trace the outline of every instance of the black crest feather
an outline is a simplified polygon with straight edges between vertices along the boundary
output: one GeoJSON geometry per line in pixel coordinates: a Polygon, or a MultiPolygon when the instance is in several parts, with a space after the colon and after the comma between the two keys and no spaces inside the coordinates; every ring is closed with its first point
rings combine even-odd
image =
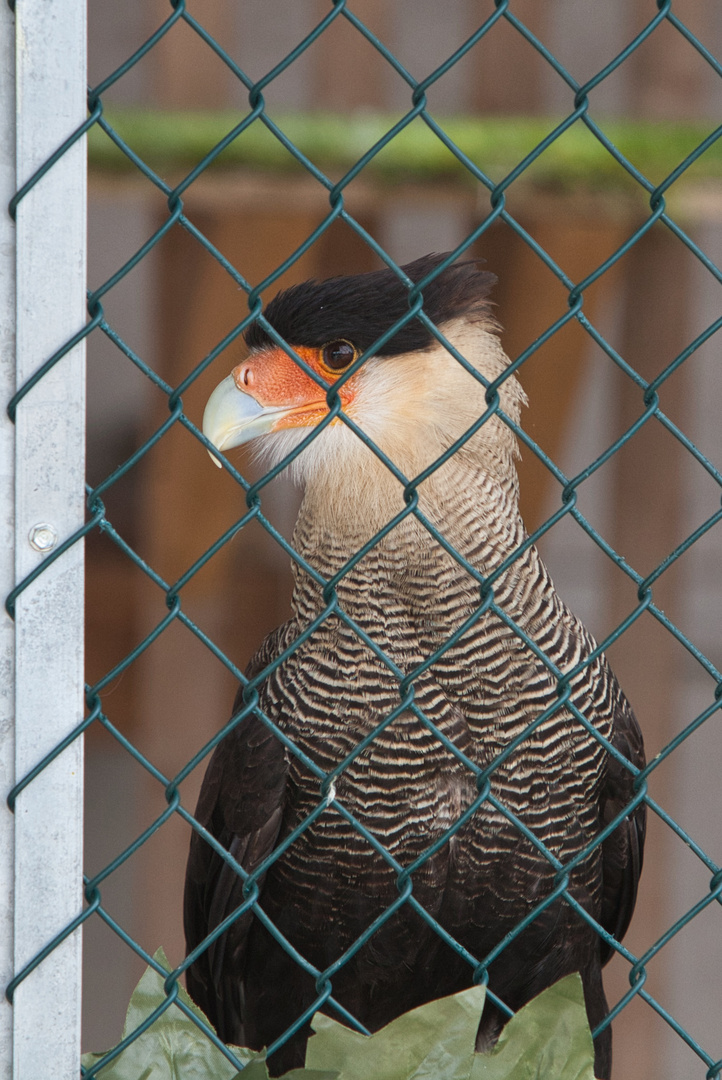
{"type": "MultiPolygon", "coordinates": [[[[364,274],[334,277],[321,281],[310,280],[281,292],[270,302],[264,312],[266,319],[288,344],[294,346],[320,347],[336,339],[347,339],[362,353],[409,310],[409,290],[393,271],[384,269],[364,274]]],[[[437,327],[456,317],[463,316],[494,325],[490,310],[489,292],[497,280],[493,274],[479,270],[476,261],[465,261],[446,268],[423,288],[423,311],[437,327]]],[[[434,337],[420,319],[415,317],[408,322],[388,341],[376,351],[379,356],[391,356],[423,349],[432,344],[434,337]]],[[[414,283],[421,281],[447,258],[448,253],[427,255],[401,268],[414,283]]],[[[259,323],[253,323],[244,334],[247,345],[253,350],[265,348],[274,343],[259,323]]]]}

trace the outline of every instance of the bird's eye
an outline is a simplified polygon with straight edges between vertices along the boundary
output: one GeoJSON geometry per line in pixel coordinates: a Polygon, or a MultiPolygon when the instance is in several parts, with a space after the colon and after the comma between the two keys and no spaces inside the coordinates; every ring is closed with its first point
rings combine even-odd
{"type": "Polygon", "coordinates": [[[321,348],[321,359],[324,365],[329,371],[337,373],[346,369],[353,361],[357,355],[356,349],[351,343],[343,339],[339,339],[328,343],[321,348]]]}

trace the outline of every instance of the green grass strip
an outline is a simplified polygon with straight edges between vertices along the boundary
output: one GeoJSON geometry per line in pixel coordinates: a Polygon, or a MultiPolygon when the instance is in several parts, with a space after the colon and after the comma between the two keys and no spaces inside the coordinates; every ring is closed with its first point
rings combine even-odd
{"type": "MultiPolygon", "coordinates": [[[[118,109],[105,114],[108,121],[136,153],[154,169],[192,168],[228,135],[245,115],[239,111],[174,111],[118,109]]],[[[655,185],[663,183],[686,158],[692,158],[681,176],[722,177],[722,138],[714,139],[695,160],[694,152],[714,131],[712,123],[612,120],[599,125],[620,152],[655,185]]],[[[305,156],[330,175],[344,173],[393,127],[399,117],[386,114],[273,113],[274,121],[305,156]]],[[[458,148],[496,184],[539,145],[558,124],[558,117],[469,117],[436,118],[458,148]]],[[[550,144],[529,166],[523,175],[532,183],[567,188],[582,184],[591,188],[628,187],[631,182],[625,171],[583,123],[577,122],[550,144]]],[[[436,180],[446,178],[475,180],[453,154],[419,117],[396,135],[368,164],[364,173],[377,179],[436,180]]],[[[211,164],[211,169],[240,166],[284,173],[300,171],[299,163],[258,119],[228,145],[211,164]]],[[[132,168],[132,163],[97,125],[89,131],[89,157],[92,167],[115,171],[132,168]]]]}

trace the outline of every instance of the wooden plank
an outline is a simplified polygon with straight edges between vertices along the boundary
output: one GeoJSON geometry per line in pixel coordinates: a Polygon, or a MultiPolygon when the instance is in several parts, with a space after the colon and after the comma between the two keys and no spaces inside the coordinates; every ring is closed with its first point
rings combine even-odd
{"type": "MultiPolygon", "coordinates": [[[[380,109],[386,105],[386,87],[393,75],[388,63],[357,29],[341,14],[325,30],[320,40],[313,47],[316,60],[312,69],[312,107],[337,110],[380,109]]],[[[388,29],[390,21],[390,7],[386,0],[356,0],[352,10],[365,26],[383,42],[388,40],[388,29]]],[[[330,5],[324,0],[316,0],[315,6],[318,20],[326,16],[330,5]]]]}
{"type": "MultiPolygon", "coordinates": [[[[711,115],[714,111],[714,99],[719,106],[719,77],[670,22],[663,20],[646,41],[625,62],[625,74],[629,84],[629,111],[636,115],[669,121],[683,119],[693,120],[704,114],[711,115]]],[[[683,8],[671,10],[700,40],[714,55],[715,43],[719,43],[719,13],[715,5],[703,0],[685,0],[683,8]]],[[[636,0],[632,3],[629,37],[645,28],[657,13],[645,0],[636,0]]],[[[663,177],[651,177],[657,183],[663,177]]],[[[710,122],[710,130],[715,126],[710,122]]]]}
{"type": "MultiPolygon", "coordinates": [[[[183,108],[213,108],[228,104],[239,82],[231,71],[192,27],[181,18],[154,47],[150,69],[152,100],[162,107],[183,108]]],[[[201,12],[192,12],[204,28],[222,47],[231,48],[234,19],[233,6],[221,0],[204,0],[201,12]]],[[[169,18],[173,11],[166,0],[153,0],[147,7],[147,21],[149,34],[169,18]]]]}
{"type": "MultiPolygon", "coordinates": [[[[681,474],[688,453],[653,419],[616,453],[612,463],[614,511],[610,541],[640,574],[648,574],[683,538],[687,530],[684,518],[684,488],[676,480],[681,474]]],[[[643,378],[652,381],[689,341],[688,303],[691,256],[685,257],[676,238],[659,225],[625,256],[621,353],[643,378]],[[674,267],[674,288],[670,288],[670,268],[674,267]]],[[[683,671],[684,653],[671,634],[650,616],[642,616],[609,651],[610,661],[636,712],[644,734],[648,759],[652,759],[679,728],[678,701],[674,691],[683,671]]],[[[652,814],[649,818],[648,840],[637,911],[626,943],[639,955],[661,935],[681,912],[673,913],[668,902],[667,876],[670,857],[676,843],[671,831],[652,814]]],[[[664,1073],[664,1040],[675,1037],[650,1008],[634,1003],[614,1024],[619,1057],[627,1063],[628,1075],[650,1080],[664,1073]]],[[[620,373],[612,406],[617,434],[625,430],[644,413],[643,391],[620,373]]],[[[653,588],[654,602],[675,620],[680,614],[681,567],[679,563],[668,570],[653,588]]],[[[616,570],[609,579],[614,625],[622,621],[637,604],[637,586],[616,570]]],[[[666,982],[674,976],[663,954],[650,968],[647,990],[667,1001],[666,982]]],[[[663,768],[650,779],[650,793],[663,806],[668,806],[674,780],[671,771],[663,768]]],[[[608,981],[613,1000],[628,989],[628,966],[621,961],[611,968],[608,981]]],[[[675,413],[685,422],[679,406],[685,402],[687,374],[684,367],[674,376],[675,413]]]]}
{"type": "MultiPolygon", "coordinates": [[[[502,343],[513,360],[568,311],[568,291],[526,243],[506,225],[491,228],[477,247],[487,260],[487,267],[500,278],[494,295],[498,305],[498,317],[503,327],[502,343]]],[[[552,459],[557,460],[588,362],[591,338],[575,318],[532,354],[519,370],[519,376],[530,402],[522,417],[522,426],[552,459]]],[[[575,283],[582,280],[620,244],[628,227],[624,220],[590,217],[582,208],[574,214],[561,202],[547,204],[544,216],[532,217],[523,212],[518,220],[575,283]]],[[[544,509],[559,488],[546,467],[531,451],[523,449],[519,467],[522,515],[530,532],[542,523],[544,509]]],[[[619,283],[618,270],[611,270],[584,294],[584,311],[593,324],[619,283]]]]}
{"type": "MultiPolygon", "coordinates": [[[[534,113],[543,110],[542,84],[547,63],[538,52],[503,15],[476,46],[475,80],[473,90],[475,110],[483,114],[497,114],[534,113]]],[[[518,0],[508,10],[533,33],[544,39],[544,30],[547,17],[545,7],[534,0],[518,0]]],[[[477,5],[471,4],[469,12],[469,34],[481,23],[477,5]]],[[[487,10],[486,17],[493,13],[487,10]]]]}

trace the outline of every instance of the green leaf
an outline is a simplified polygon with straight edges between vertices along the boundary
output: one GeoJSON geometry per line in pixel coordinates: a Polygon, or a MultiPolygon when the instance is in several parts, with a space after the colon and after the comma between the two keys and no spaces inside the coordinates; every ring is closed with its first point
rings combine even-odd
{"type": "MultiPolygon", "coordinates": [[[[234,1080],[241,1075],[238,1070],[198,1027],[176,1004],[172,1004],[147,1030],[131,1043],[111,1062],[98,1072],[98,1080],[212,1080],[234,1080]]],[[[156,1008],[166,1000],[163,977],[149,966],[135,988],[128,1007],[123,1033],[124,1039],[138,1028],[156,1008]]],[[[242,1070],[243,1080],[269,1080],[264,1054],[237,1047],[228,1047],[242,1064],[252,1063],[242,1070]]],[[[213,1030],[212,1025],[183,988],[179,986],[179,997],[193,1013],[213,1030]]],[[[88,1069],[104,1057],[104,1053],[83,1054],[82,1063],[88,1069]]],[[[153,958],[167,971],[172,971],[163,951],[159,949],[153,958]]]]}
{"type": "MultiPolygon", "coordinates": [[[[581,978],[575,974],[559,981],[517,1012],[504,1028],[494,1049],[487,1054],[474,1054],[476,1034],[485,998],[484,988],[475,987],[409,1011],[372,1036],[361,1035],[319,1012],[311,1022],[315,1033],[308,1042],[305,1068],[289,1071],[281,1080],[551,1080],[594,1080],[594,1051],[585,1009],[581,978]]],[[[99,1080],[270,1080],[264,1053],[233,1046],[227,1047],[244,1067],[241,1072],[174,1002],[142,1033],[97,1073],[99,1080]]],[[[163,976],[149,966],[137,986],[128,1007],[122,1038],[130,1037],[166,999],[163,976]]],[[[179,998],[194,1016],[213,1029],[205,1015],[179,986],[179,998]]],[[[172,970],[161,948],[153,958],[166,972],[172,970]]],[[[106,1055],[84,1054],[83,1065],[89,1069],[106,1055]]]]}
{"type": "Polygon", "coordinates": [[[490,1052],[475,1055],[470,1080],[594,1080],[594,1050],[585,1007],[581,978],[575,973],[560,980],[516,1012],[503,1029],[496,1045],[490,1052]]]}
{"type": "Polygon", "coordinates": [[[473,987],[460,993],[424,1005],[401,1016],[373,1035],[367,1036],[355,1032],[323,1014],[316,1013],[311,1023],[315,1033],[308,1041],[306,1060],[307,1068],[340,1070],[339,1080],[468,1080],[473,1059],[476,1034],[486,992],[480,987],[473,987]]]}

